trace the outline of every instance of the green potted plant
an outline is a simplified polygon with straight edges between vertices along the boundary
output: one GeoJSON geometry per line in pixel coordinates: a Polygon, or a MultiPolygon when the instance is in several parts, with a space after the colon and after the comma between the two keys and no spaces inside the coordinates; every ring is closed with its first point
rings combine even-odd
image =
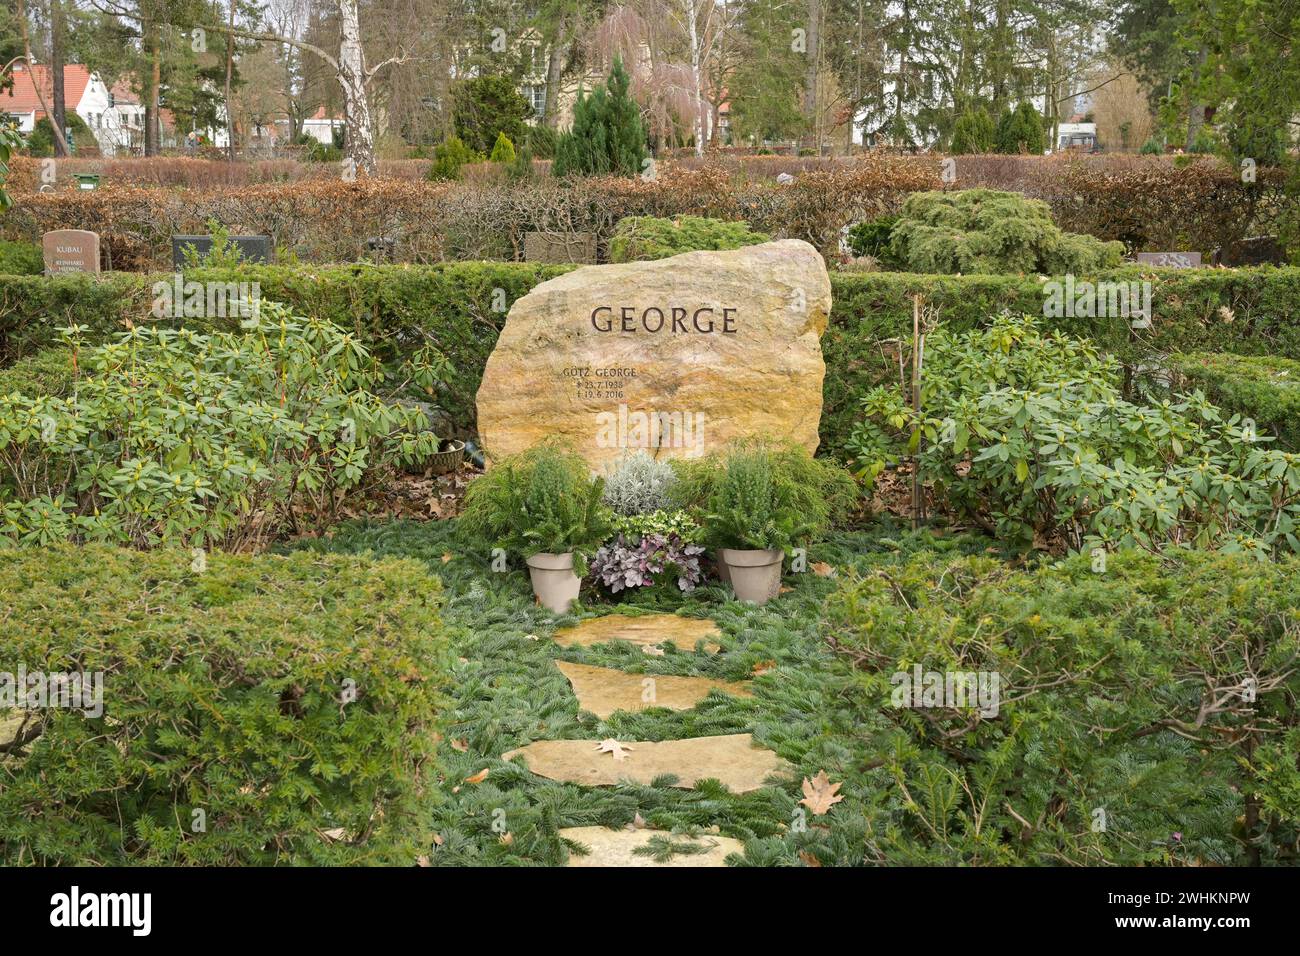
{"type": "Polygon", "coordinates": [[[700,515],[705,543],[713,549],[721,578],[730,583],[738,599],[762,605],[779,593],[784,557],[801,543],[821,536],[849,508],[856,495],[856,484],[847,472],[831,464],[815,460],[802,447],[753,441],[732,444],[722,455],[676,464],[679,480],[673,489],[679,503],[700,515]]]}
{"type": "Polygon", "coordinates": [[[586,573],[588,557],[611,532],[610,513],[602,502],[603,480],[592,476],[586,462],[572,448],[550,441],[501,462],[469,486],[460,523],[462,532],[525,557],[535,594],[542,605],[557,613],[565,613],[578,596],[581,579],[586,573]]]}

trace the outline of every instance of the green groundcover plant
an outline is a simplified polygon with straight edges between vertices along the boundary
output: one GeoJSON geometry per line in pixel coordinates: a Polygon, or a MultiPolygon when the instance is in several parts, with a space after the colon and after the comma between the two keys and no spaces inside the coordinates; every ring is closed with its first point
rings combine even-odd
{"type": "Polygon", "coordinates": [[[848,513],[857,491],[852,477],[832,463],[813,458],[806,450],[796,445],[753,440],[733,443],[723,453],[698,459],[683,459],[673,462],[679,478],[671,493],[678,504],[696,516],[703,529],[703,541],[712,548],[790,550],[798,544],[819,538],[848,513]]]}
{"type": "Polygon", "coordinates": [[[1064,232],[1053,223],[1048,205],[1041,200],[1029,199],[1018,193],[981,189],[952,192],[935,191],[912,194],[904,203],[890,234],[890,254],[905,270],[929,273],[1003,273],[1084,274],[1119,265],[1125,248],[1119,241],[1104,242],[1091,236],[1064,232]]]}
{"type": "Polygon", "coordinates": [[[638,260],[656,260],[695,250],[731,250],[768,241],[770,237],[764,233],[754,231],[744,222],[732,222],[695,216],[683,216],[671,219],[648,216],[632,216],[621,219],[609,244],[609,260],[616,263],[638,260]]]}
{"type": "Polygon", "coordinates": [[[886,521],[812,545],[808,559],[829,564],[837,574],[787,574],[788,594],[762,607],[726,600],[723,586],[708,582],[690,592],[635,590],[618,608],[587,608],[559,619],[536,605],[526,578],[492,572],[482,556],[457,546],[454,522],[348,522],[329,538],[300,539],[294,548],[418,559],[447,584],[445,617],[453,644],[448,738],[460,742],[438,755],[443,768],[430,865],[560,865],[586,848],[559,836],[562,827],[645,825],[671,833],[721,833],[745,845],[728,863],[748,866],[963,865],[1296,865],[1300,821],[1295,654],[1300,605],[1296,559],[1260,563],[1246,556],[1177,551],[1161,557],[1130,551],[1110,556],[1104,573],[1086,555],[1028,570],[984,535],[900,531],[886,521]],[[539,739],[666,740],[744,732],[791,763],[791,772],[743,794],[706,779],[684,790],[669,775],[647,784],[594,787],[549,780],[500,755],[539,739]],[[713,693],[689,710],[619,711],[603,719],[582,710],[555,660],[616,668],[630,673],[752,681],[752,698],[713,693]],[[664,656],[648,656],[628,642],[563,647],[548,638],[581,616],[665,612],[716,620],[718,653],[664,647],[664,656]],[[995,666],[1003,678],[996,716],[983,717],[975,707],[899,707],[893,675],[918,664],[926,671],[995,666]],[[844,799],[817,817],[801,806],[801,781],[825,771],[844,799]],[[1241,695],[1247,676],[1257,681],[1253,711],[1241,695]],[[494,810],[503,810],[511,838],[501,834],[494,810]]]}
{"type": "Polygon", "coordinates": [[[0,588],[7,612],[0,616],[0,858],[4,865],[411,865],[427,847],[438,793],[433,764],[450,672],[439,582],[418,562],[302,554],[285,557],[212,554],[198,567],[187,551],[134,552],[102,545],[0,549],[0,588]],[[82,675],[77,699],[35,696],[59,675],[82,675]],[[23,700],[14,699],[12,681],[22,670],[27,677],[23,700]]]}
{"type": "Polygon", "coordinates": [[[864,417],[849,443],[869,478],[906,455],[916,455],[923,480],[932,483],[935,499],[1007,540],[1038,544],[1061,538],[1071,547],[1195,547],[1247,552],[1263,557],[1300,550],[1300,455],[1270,448],[1271,438],[1237,415],[1226,416],[1198,392],[1143,405],[1121,398],[1121,373],[1113,358],[1101,356],[1088,341],[1042,331],[1036,318],[1001,316],[987,329],[949,335],[942,327],[928,338],[920,416],[908,406],[897,388],[878,387],[862,400],[864,417]]]}
{"type": "Polygon", "coordinates": [[[468,487],[459,529],[470,546],[488,544],[526,558],[538,553],[574,553],[574,571],[580,578],[586,574],[587,559],[612,532],[611,513],[602,501],[604,479],[592,476],[585,460],[573,448],[550,440],[495,465],[468,487]]]}
{"type": "Polygon", "coordinates": [[[263,302],[247,331],[210,334],[138,326],[107,345],[83,348],[81,328],[68,329],[66,340],[78,375],[58,394],[0,393],[0,539],[36,545],[63,540],[99,540],[140,547],[168,544],[202,548],[247,545],[305,525],[314,527],[336,515],[348,494],[359,490],[368,474],[403,459],[417,459],[436,451],[436,436],[425,430],[418,410],[388,404],[367,390],[380,378],[365,349],[353,337],[324,321],[295,319],[284,306],[263,302]]]}

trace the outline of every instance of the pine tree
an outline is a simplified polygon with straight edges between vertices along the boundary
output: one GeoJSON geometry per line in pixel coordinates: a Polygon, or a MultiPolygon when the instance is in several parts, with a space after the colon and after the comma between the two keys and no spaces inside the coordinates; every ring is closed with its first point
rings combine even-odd
{"type": "Polygon", "coordinates": [[[616,59],[607,82],[596,87],[589,96],[580,95],[575,107],[572,128],[559,136],[553,169],[556,176],[609,174],[631,176],[639,174],[646,156],[646,139],[639,108],[629,94],[630,80],[620,60],[616,59]]]}

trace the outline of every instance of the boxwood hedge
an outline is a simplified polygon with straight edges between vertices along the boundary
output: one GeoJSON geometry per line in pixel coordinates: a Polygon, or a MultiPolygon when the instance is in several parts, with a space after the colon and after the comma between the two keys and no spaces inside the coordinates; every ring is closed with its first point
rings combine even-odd
{"type": "Polygon", "coordinates": [[[440,621],[441,585],[416,562],[298,553],[286,557],[127,551],[98,545],[0,550],[0,591],[5,597],[0,623],[0,864],[125,865],[412,864],[426,846],[436,789],[431,779],[448,662],[446,637],[440,621]],[[13,683],[21,669],[27,675],[102,674],[102,707],[56,707],[27,688],[19,701],[13,683]]]}
{"type": "MultiPolygon", "coordinates": [[[[475,395],[485,363],[511,304],[535,285],[574,267],[519,263],[475,262],[419,266],[244,266],[229,270],[195,270],[186,274],[187,280],[258,282],[262,297],[289,302],[298,314],[320,315],[354,329],[378,354],[392,358],[430,342],[438,345],[455,366],[440,399],[462,425],[473,425],[475,395]]],[[[1152,328],[1134,331],[1125,318],[1062,317],[1046,319],[1048,325],[1093,340],[1134,367],[1174,352],[1213,351],[1300,358],[1300,268],[1150,269],[1128,266],[1092,278],[1101,281],[1151,281],[1153,312],[1152,328]]],[[[896,360],[879,340],[911,336],[912,294],[921,293],[939,321],[960,327],[976,326],[1001,310],[1042,315],[1044,307],[1043,277],[998,275],[942,276],[906,273],[832,274],[833,306],[830,328],[822,340],[827,363],[821,435],[827,450],[839,451],[857,414],[857,401],[866,390],[896,369],[896,360]]],[[[57,329],[72,322],[103,334],[149,318],[154,284],[172,277],[116,273],[103,276],[0,277],[0,365],[54,342],[57,329]]],[[[206,324],[233,326],[234,318],[206,324]]],[[[184,319],[192,327],[205,321],[184,319]]]]}

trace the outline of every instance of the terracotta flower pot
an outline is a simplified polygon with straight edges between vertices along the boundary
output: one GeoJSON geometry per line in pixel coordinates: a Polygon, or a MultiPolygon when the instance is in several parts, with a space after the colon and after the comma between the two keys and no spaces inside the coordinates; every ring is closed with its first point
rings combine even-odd
{"type": "Polygon", "coordinates": [[[761,606],[779,594],[783,566],[784,552],[780,549],[758,550],[718,549],[719,564],[726,566],[726,577],[731,584],[738,600],[750,602],[761,606]]]}
{"type": "Polygon", "coordinates": [[[556,613],[566,613],[579,594],[581,580],[573,571],[573,552],[560,554],[548,553],[534,554],[526,559],[534,592],[539,601],[543,606],[556,613]]]}

